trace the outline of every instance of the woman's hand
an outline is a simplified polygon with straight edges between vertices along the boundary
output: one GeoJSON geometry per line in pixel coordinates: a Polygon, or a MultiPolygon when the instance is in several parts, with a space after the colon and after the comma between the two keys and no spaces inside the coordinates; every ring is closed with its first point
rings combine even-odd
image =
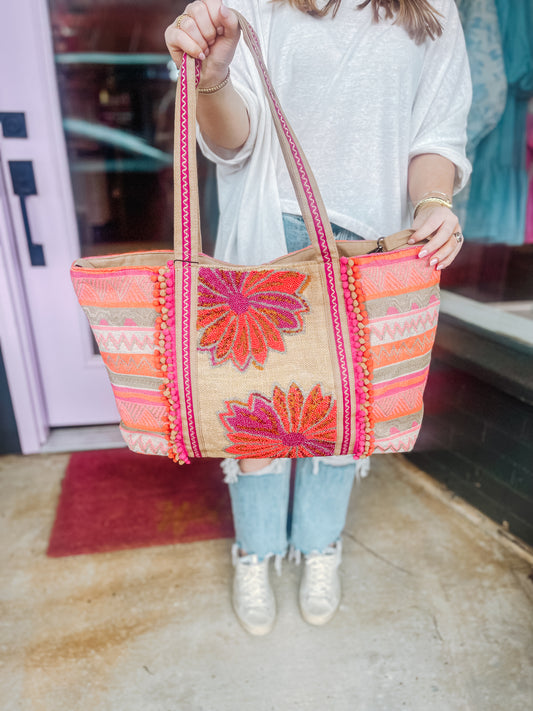
{"type": "Polygon", "coordinates": [[[180,68],[184,52],[202,61],[199,88],[211,89],[216,88],[215,92],[198,92],[197,117],[198,124],[205,139],[213,149],[223,155],[225,151],[235,151],[244,145],[250,133],[250,122],[247,110],[242,98],[234,88],[231,81],[225,82],[240,36],[240,30],[236,14],[224,6],[220,0],[196,0],[186,6],[184,12],[165,32],[165,39],[170,53],[176,65],[180,68]]]}
{"type": "Polygon", "coordinates": [[[428,242],[419,253],[420,258],[431,254],[430,264],[439,270],[446,268],[451,264],[461,249],[464,240],[458,219],[451,209],[440,205],[434,206],[421,207],[413,223],[412,227],[415,231],[409,240],[410,245],[429,238],[428,242]]]}
{"type": "Polygon", "coordinates": [[[240,31],[236,15],[222,4],[221,0],[196,0],[185,7],[177,28],[177,20],[165,30],[165,40],[169,51],[176,65],[180,67],[184,52],[202,61],[200,85],[207,88],[218,84],[226,78],[240,35],[240,31]]]}

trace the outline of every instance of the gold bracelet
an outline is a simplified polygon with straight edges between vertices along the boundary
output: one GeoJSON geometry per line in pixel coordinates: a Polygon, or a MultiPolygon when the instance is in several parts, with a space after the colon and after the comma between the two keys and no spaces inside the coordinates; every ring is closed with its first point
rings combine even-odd
{"type": "Polygon", "coordinates": [[[449,202],[452,202],[452,198],[449,194],[435,190],[431,190],[422,195],[421,199],[423,199],[427,197],[434,197],[436,196],[441,197],[449,202]]]}
{"type": "Polygon", "coordinates": [[[211,94],[216,92],[220,90],[225,87],[228,83],[230,79],[230,70],[228,66],[228,71],[225,79],[218,84],[214,86],[205,88],[201,87],[198,88],[198,92],[204,94],[211,94]]]}
{"type": "Polygon", "coordinates": [[[445,200],[441,198],[437,197],[428,197],[422,199],[418,201],[414,208],[414,217],[415,219],[420,209],[423,205],[430,204],[435,204],[452,209],[453,205],[449,200],[445,200]]]}

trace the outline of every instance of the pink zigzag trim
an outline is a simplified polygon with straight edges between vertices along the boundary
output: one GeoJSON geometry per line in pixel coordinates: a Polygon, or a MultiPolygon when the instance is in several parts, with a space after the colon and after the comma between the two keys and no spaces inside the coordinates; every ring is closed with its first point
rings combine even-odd
{"type": "Polygon", "coordinates": [[[376,440],[375,451],[382,453],[392,453],[409,452],[413,449],[417,439],[418,433],[414,435],[408,436],[391,441],[387,438],[383,440],[383,445],[381,440],[376,440]]]}
{"type": "Polygon", "coordinates": [[[123,438],[126,443],[131,450],[138,453],[148,455],[155,455],[166,456],[168,452],[168,446],[166,440],[158,435],[146,434],[139,434],[128,431],[125,427],[120,426],[119,428],[123,438]]]}
{"type": "Polygon", "coordinates": [[[393,339],[398,339],[406,337],[406,334],[419,333],[432,329],[436,326],[438,318],[438,309],[431,305],[421,313],[413,314],[412,312],[400,314],[395,318],[389,315],[383,324],[377,321],[369,321],[371,336],[378,342],[383,341],[387,336],[393,339]]]}
{"type": "Polygon", "coordinates": [[[413,449],[420,431],[421,423],[413,420],[411,427],[403,431],[396,431],[392,429],[387,436],[380,438],[376,438],[375,443],[375,451],[382,453],[409,451],[413,449]]]}
{"type": "Polygon", "coordinates": [[[105,329],[101,327],[94,327],[93,332],[99,348],[107,352],[119,352],[122,346],[127,352],[145,353],[151,353],[153,346],[153,329],[149,328],[142,330],[138,328],[131,331],[126,329],[119,331],[114,327],[108,327],[105,329]]]}
{"type": "Polygon", "coordinates": [[[340,317],[338,298],[335,286],[335,275],[330,253],[323,225],[314,194],[310,185],[309,178],[293,138],[278,104],[262,57],[258,38],[250,26],[250,33],[253,39],[253,43],[270,96],[295,160],[317,233],[319,245],[325,268],[329,299],[340,374],[343,399],[343,437],[340,454],[348,454],[351,431],[351,400],[350,383],[340,317]]]}
{"type": "Polygon", "coordinates": [[[180,161],[183,253],[182,274],[182,351],[184,404],[190,443],[194,457],[201,457],[197,436],[193,407],[190,355],[191,307],[191,266],[186,263],[191,257],[190,190],[188,156],[188,102],[186,72],[186,58],[184,54],[180,74],[180,161]]]}

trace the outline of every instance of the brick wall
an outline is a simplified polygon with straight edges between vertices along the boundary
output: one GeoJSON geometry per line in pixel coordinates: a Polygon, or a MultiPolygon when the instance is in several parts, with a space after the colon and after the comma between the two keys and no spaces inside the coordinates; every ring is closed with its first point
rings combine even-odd
{"type": "Polygon", "coordinates": [[[468,371],[458,366],[442,352],[433,359],[425,397],[425,417],[420,436],[415,449],[408,457],[416,465],[445,484],[453,491],[497,522],[509,528],[510,532],[533,545],[533,407],[492,384],[473,375],[471,366],[468,371]]]}

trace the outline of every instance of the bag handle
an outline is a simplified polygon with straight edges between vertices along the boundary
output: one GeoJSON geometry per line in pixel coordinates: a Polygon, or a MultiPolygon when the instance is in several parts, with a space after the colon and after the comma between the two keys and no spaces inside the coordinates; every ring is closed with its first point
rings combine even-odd
{"type": "MultiPolygon", "coordinates": [[[[196,262],[201,248],[201,241],[196,156],[196,87],[199,81],[200,61],[184,54],[180,72],[179,87],[176,98],[174,164],[175,216],[174,229],[174,255],[177,262],[196,262]]],[[[267,98],[282,151],[312,245],[316,248],[322,262],[329,263],[338,257],[336,244],[326,210],[315,179],[307,160],[282,110],[265,65],[258,39],[252,27],[240,13],[233,10],[237,16],[244,40],[252,54],[267,98]]]]}
{"type": "MultiPolygon", "coordinates": [[[[340,445],[338,454],[348,454],[354,435],[352,424],[353,415],[352,398],[354,371],[349,345],[350,335],[346,315],[338,251],[326,210],[310,167],[283,113],[267,72],[260,50],[258,39],[250,25],[240,14],[236,13],[246,43],[253,55],[268,101],[282,150],[316,257],[321,266],[321,281],[327,300],[330,317],[327,323],[326,343],[332,358],[337,364],[336,373],[339,413],[337,426],[340,445]]],[[[179,89],[176,99],[174,166],[175,204],[174,249],[176,284],[176,312],[181,309],[181,330],[176,329],[176,351],[183,352],[183,393],[180,385],[180,395],[183,399],[192,451],[198,456],[199,449],[196,437],[192,391],[191,324],[195,312],[194,299],[195,270],[191,269],[191,262],[198,262],[201,243],[196,158],[196,89],[200,74],[200,63],[184,53],[181,67],[179,89]]]]}

